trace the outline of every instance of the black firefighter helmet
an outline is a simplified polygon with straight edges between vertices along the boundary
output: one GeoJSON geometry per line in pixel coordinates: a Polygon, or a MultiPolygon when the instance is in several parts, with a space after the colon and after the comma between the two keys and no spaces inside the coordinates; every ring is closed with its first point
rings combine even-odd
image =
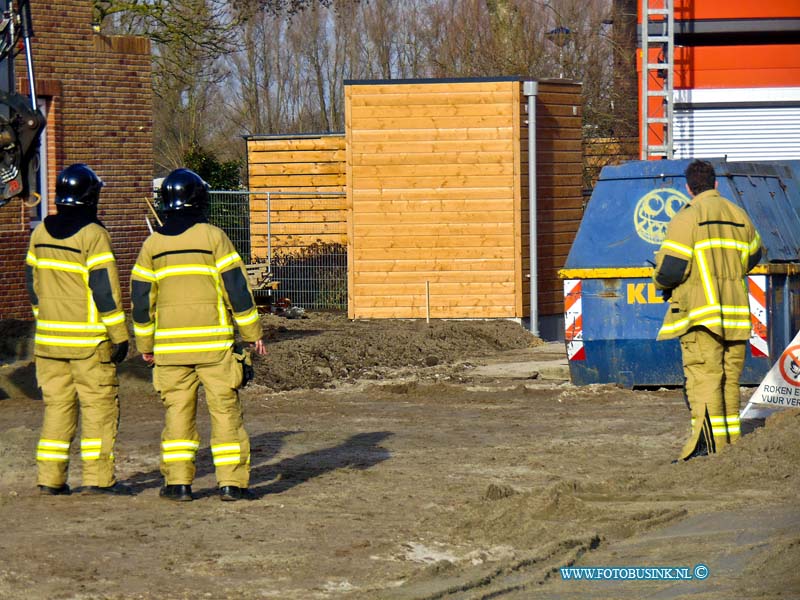
{"type": "Polygon", "coordinates": [[[59,173],[56,184],[56,190],[55,205],[96,207],[99,201],[100,191],[104,183],[88,165],[81,163],[76,163],[67,167],[59,173]]]}
{"type": "Polygon", "coordinates": [[[209,200],[209,185],[197,174],[193,171],[185,168],[180,168],[173,171],[164,179],[160,189],[161,203],[161,209],[165,211],[198,210],[203,210],[207,207],[209,200]]]}

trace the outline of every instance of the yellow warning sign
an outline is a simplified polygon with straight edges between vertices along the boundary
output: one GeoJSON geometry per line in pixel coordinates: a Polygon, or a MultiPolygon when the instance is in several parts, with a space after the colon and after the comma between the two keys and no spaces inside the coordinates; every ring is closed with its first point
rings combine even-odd
{"type": "Polygon", "coordinates": [[[668,224],[674,215],[690,200],[685,194],[673,188],[661,188],[650,191],[640,198],[636,205],[634,212],[634,227],[640,238],[651,244],[659,245],[663,242],[668,224]]]}

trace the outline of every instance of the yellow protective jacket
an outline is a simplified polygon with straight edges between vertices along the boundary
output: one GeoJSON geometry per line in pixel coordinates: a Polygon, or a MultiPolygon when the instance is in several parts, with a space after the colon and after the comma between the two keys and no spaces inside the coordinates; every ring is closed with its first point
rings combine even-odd
{"type": "Polygon", "coordinates": [[[658,334],[658,340],[679,337],[693,327],[703,327],[726,340],[735,341],[748,340],[751,324],[748,294],[745,276],[760,260],[762,250],[760,237],[745,211],[723,197],[714,189],[697,195],[674,216],[668,226],[665,239],[657,255],[653,278],[657,288],[671,291],[670,303],[662,326],[658,334]]]}
{"type": "Polygon", "coordinates": [[[132,295],[134,329],[137,347],[141,353],[153,353],[158,365],[188,365],[220,362],[234,342],[233,321],[237,325],[243,341],[254,342],[262,337],[262,328],[243,263],[228,237],[222,230],[209,223],[195,223],[179,235],[165,235],[156,231],[145,241],[132,272],[132,295]]]}
{"type": "Polygon", "coordinates": [[[26,272],[29,294],[36,320],[35,354],[41,357],[71,359],[89,358],[101,342],[108,340],[116,344],[128,340],[128,332],[122,307],[118,274],[109,234],[103,226],[96,222],[85,224],[72,235],[63,238],[55,237],[48,231],[47,222],[58,217],[47,217],[44,223],[37,226],[32,234],[26,261],[26,272]]]}

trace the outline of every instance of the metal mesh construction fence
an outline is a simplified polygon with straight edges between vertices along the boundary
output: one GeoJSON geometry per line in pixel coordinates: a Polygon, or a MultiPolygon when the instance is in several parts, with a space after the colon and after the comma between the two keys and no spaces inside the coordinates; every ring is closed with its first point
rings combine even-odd
{"type": "Polygon", "coordinates": [[[214,191],[210,193],[208,216],[209,222],[225,231],[239,254],[246,263],[251,262],[251,244],[250,233],[251,229],[250,194],[245,191],[214,191]]]}
{"type": "Polygon", "coordinates": [[[345,310],[347,306],[347,264],[346,219],[343,208],[345,194],[341,192],[277,192],[211,191],[208,220],[225,231],[246,263],[267,264],[272,280],[278,282],[277,290],[256,290],[256,296],[270,296],[289,299],[293,305],[316,310],[345,310]]]}

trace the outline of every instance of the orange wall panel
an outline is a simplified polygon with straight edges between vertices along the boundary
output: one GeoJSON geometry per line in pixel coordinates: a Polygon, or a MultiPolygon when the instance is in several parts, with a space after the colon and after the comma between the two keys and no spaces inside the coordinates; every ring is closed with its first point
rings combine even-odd
{"type": "Polygon", "coordinates": [[[674,9],[675,19],[686,20],[713,19],[755,19],[800,17],[800,2],[796,0],[769,0],[765,1],[743,0],[676,0],[674,9]]]}
{"type": "MultiPolygon", "coordinates": [[[[759,2],[752,0],[674,0],[674,19],[679,20],[728,19],[757,19],[796,18],[800,17],[800,2],[796,0],[768,0],[759,2]]],[[[641,2],[637,2],[639,15],[639,23],[641,23],[641,2]]]]}
{"type": "MultiPolygon", "coordinates": [[[[675,47],[675,89],[716,88],[791,87],[800,87],[800,44],[793,45],[739,46],[715,46],[675,47]]],[[[659,51],[655,49],[650,49],[650,63],[657,62],[659,51]]],[[[641,79],[641,62],[642,50],[637,50],[637,69],[641,79]]]]}
{"type": "Polygon", "coordinates": [[[791,87],[800,86],[800,45],[766,45],[764,46],[741,46],[677,47],[675,51],[675,89],[706,88],[773,87],[791,87]]]}

